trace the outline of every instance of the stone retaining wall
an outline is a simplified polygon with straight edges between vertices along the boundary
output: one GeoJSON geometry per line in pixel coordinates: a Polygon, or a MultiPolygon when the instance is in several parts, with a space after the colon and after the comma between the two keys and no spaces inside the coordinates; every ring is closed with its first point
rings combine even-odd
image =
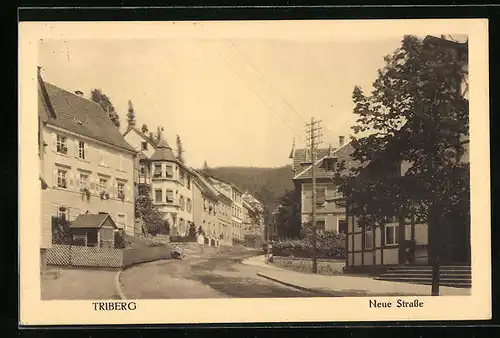
{"type": "MultiPolygon", "coordinates": [[[[285,257],[273,256],[274,264],[279,267],[286,268],[294,271],[301,272],[310,273],[312,270],[312,259],[308,258],[299,258],[285,257]]],[[[329,275],[341,274],[342,270],[345,265],[345,260],[322,260],[317,260],[317,264],[318,274],[329,275]]]]}

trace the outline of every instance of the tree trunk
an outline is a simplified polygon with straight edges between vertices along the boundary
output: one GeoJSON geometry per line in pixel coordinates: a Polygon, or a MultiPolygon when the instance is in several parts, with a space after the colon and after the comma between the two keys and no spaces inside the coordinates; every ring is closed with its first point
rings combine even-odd
{"type": "Polygon", "coordinates": [[[432,277],[431,296],[439,296],[440,272],[440,245],[439,241],[442,240],[440,234],[440,222],[438,205],[435,203],[430,206],[429,210],[428,219],[428,228],[430,233],[429,240],[429,257],[431,258],[432,270],[432,277]]]}

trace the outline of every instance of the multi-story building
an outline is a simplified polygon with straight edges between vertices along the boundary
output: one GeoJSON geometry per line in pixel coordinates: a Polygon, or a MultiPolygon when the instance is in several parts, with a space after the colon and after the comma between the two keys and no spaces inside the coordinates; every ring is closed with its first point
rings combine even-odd
{"type": "Polygon", "coordinates": [[[149,171],[151,174],[151,186],[150,190],[154,205],[165,215],[165,219],[170,223],[170,235],[188,236],[190,226],[193,224],[193,191],[192,174],[187,166],[176,159],[171,148],[168,144],[165,139],[161,138],[156,147],[155,151],[149,159],[150,166],[149,171]]]}
{"type": "Polygon", "coordinates": [[[136,152],[125,140],[119,131],[99,105],[81,96],[45,82],[39,72],[38,79],[39,139],[40,175],[44,189],[42,195],[42,248],[51,244],[51,216],[63,217],[72,222],[79,214],[95,214],[104,212],[109,214],[116,225],[130,235],[134,235],[134,226],[133,165],[136,152]]]}
{"type": "Polygon", "coordinates": [[[232,201],[228,196],[222,193],[219,193],[219,202],[217,205],[217,215],[219,222],[214,234],[220,238],[220,244],[230,246],[233,244],[233,239],[234,237],[233,232],[232,217],[231,213],[232,201]]]}
{"type": "Polygon", "coordinates": [[[219,204],[219,192],[200,174],[192,169],[190,171],[193,176],[193,187],[194,191],[193,200],[193,220],[196,226],[198,232],[201,226],[202,232],[206,240],[207,244],[209,244],[211,240],[220,240],[220,222],[218,213],[222,213],[219,204]]]}
{"type": "MultiPolygon", "coordinates": [[[[316,224],[318,232],[330,231],[346,233],[347,229],[347,224],[342,194],[338,193],[338,188],[334,181],[334,177],[338,163],[343,162],[348,168],[351,164],[350,155],[353,149],[350,143],[344,143],[344,136],[339,136],[339,147],[335,149],[331,148],[318,149],[318,156],[314,164],[315,168],[316,184],[316,224]]],[[[307,149],[292,149],[290,156],[293,160],[292,170],[295,172],[294,180],[296,197],[301,206],[301,223],[306,224],[311,221],[312,211],[312,165],[310,153],[307,149]]]]}
{"type": "Polygon", "coordinates": [[[150,158],[156,152],[157,143],[153,138],[135,127],[135,126],[132,122],[123,135],[126,141],[135,149],[138,154],[136,157],[134,164],[134,181],[136,189],[136,194],[150,194],[151,188],[151,165],[150,158]]]}
{"type": "MultiPolygon", "coordinates": [[[[431,249],[440,248],[440,261],[442,265],[470,264],[470,218],[466,215],[451,215],[443,218],[440,223],[441,237],[430,231],[427,222],[418,220],[414,217],[398,214],[396,210],[394,217],[387,223],[373,228],[361,227],[356,216],[348,214],[347,253],[346,267],[351,271],[376,270],[382,270],[394,265],[424,265],[431,264],[431,249]],[[414,253],[408,256],[408,250],[414,253]]],[[[388,160],[382,155],[380,160],[372,162],[364,168],[365,172],[370,172],[388,175],[403,179],[408,169],[412,165],[408,161],[388,160]]],[[[437,37],[427,36],[423,42],[424,48],[441,48],[456,52],[461,59],[466,71],[468,50],[467,44],[460,43],[437,37]]],[[[468,98],[468,80],[466,74],[461,80],[460,86],[457,90],[457,95],[468,98]]],[[[462,163],[469,163],[468,134],[460,136],[465,152],[461,158],[462,163]]]]}
{"type": "Polygon", "coordinates": [[[212,176],[208,178],[212,184],[219,192],[227,197],[231,200],[231,207],[230,211],[231,219],[231,235],[233,240],[243,240],[243,212],[243,208],[242,191],[233,184],[212,176]]]}

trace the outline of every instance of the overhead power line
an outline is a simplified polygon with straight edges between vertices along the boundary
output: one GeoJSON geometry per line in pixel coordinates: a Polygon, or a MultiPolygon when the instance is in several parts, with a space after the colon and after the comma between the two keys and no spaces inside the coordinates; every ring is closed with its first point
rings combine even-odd
{"type": "Polygon", "coordinates": [[[246,80],[228,61],[222,56],[220,52],[216,50],[217,55],[221,58],[221,59],[247,86],[257,97],[259,97],[262,102],[266,105],[268,109],[274,113],[283,123],[286,126],[296,135],[300,137],[304,137],[299,133],[289,124],[286,121],[283,117],[275,112],[265,98],[246,80]]]}

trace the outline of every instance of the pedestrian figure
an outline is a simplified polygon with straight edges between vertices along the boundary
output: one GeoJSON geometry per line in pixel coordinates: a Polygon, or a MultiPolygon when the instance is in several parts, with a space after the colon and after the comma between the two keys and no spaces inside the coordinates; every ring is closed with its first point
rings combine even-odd
{"type": "Polygon", "coordinates": [[[272,247],[272,243],[271,241],[268,245],[268,261],[269,263],[273,263],[273,256],[272,247]]]}

